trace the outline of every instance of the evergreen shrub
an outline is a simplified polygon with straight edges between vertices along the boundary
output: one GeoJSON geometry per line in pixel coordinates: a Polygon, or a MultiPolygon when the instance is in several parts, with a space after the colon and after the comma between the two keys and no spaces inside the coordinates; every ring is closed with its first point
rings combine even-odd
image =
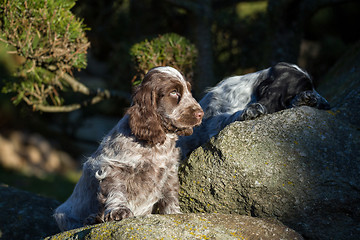
{"type": "Polygon", "coordinates": [[[195,45],[191,43],[188,39],[174,33],[167,33],[169,34],[159,35],[158,37],[151,40],[145,40],[132,46],[130,53],[135,66],[136,75],[133,80],[133,84],[136,85],[140,83],[147,71],[154,67],[161,66],[170,66],[176,68],[184,74],[187,80],[191,81],[194,74],[194,69],[197,57],[197,51],[195,45]]]}
{"type": "Polygon", "coordinates": [[[72,74],[73,69],[78,69],[85,68],[87,64],[86,56],[89,43],[85,35],[86,28],[80,19],[76,18],[70,10],[75,4],[75,0],[0,0],[0,43],[6,48],[8,53],[16,57],[18,64],[12,75],[12,78],[2,79],[5,83],[4,87],[1,89],[3,93],[11,93],[16,94],[12,101],[16,104],[24,101],[35,109],[37,105],[48,106],[58,106],[63,104],[63,99],[59,92],[70,86],[69,79],[73,81],[72,74]]]}

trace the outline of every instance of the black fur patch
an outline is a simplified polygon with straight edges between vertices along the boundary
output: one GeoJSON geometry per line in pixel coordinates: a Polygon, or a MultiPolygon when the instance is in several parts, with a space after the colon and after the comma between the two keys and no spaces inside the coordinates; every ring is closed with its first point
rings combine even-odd
{"type": "Polygon", "coordinates": [[[278,63],[271,68],[269,72],[268,78],[261,82],[259,84],[256,88],[256,96],[257,102],[263,105],[266,109],[268,113],[273,113],[287,108],[290,104],[292,99],[298,94],[302,92],[312,90],[313,86],[312,81],[306,73],[301,71],[293,66],[287,63],[278,63]]]}

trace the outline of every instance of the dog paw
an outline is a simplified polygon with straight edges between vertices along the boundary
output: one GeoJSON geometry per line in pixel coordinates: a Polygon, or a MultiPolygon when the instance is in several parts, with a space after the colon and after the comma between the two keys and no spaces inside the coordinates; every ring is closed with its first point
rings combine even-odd
{"type": "Polygon", "coordinates": [[[262,104],[258,103],[253,103],[248,106],[241,115],[240,118],[240,120],[249,120],[254,119],[258,117],[267,113],[267,111],[265,107],[262,104]]]}
{"type": "Polygon", "coordinates": [[[304,91],[295,96],[291,103],[292,106],[294,107],[301,106],[305,106],[303,105],[314,107],[316,106],[318,101],[317,100],[317,95],[312,91],[304,91]]]}
{"type": "Polygon", "coordinates": [[[330,106],[326,99],[324,98],[315,91],[304,91],[295,96],[293,100],[291,102],[291,107],[306,106],[314,107],[320,109],[330,109],[330,106]]]}
{"type": "Polygon", "coordinates": [[[130,209],[129,209],[125,207],[121,207],[121,208],[114,209],[105,213],[104,220],[105,222],[112,221],[121,221],[121,220],[126,218],[133,217],[134,216],[130,209]]]}

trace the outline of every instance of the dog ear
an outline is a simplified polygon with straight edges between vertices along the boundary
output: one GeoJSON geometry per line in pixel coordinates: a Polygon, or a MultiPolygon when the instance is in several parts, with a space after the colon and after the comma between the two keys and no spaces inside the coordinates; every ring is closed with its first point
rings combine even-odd
{"type": "Polygon", "coordinates": [[[129,116],[129,125],[132,132],[137,138],[144,141],[149,144],[154,145],[159,143],[162,144],[165,142],[166,136],[165,132],[161,124],[161,120],[156,111],[157,105],[157,95],[155,87],[150,84],[151,83],[147,83],[139,86],[136,90],[133,97],[133,105],[128,109],[127,113],[129,116]]]}

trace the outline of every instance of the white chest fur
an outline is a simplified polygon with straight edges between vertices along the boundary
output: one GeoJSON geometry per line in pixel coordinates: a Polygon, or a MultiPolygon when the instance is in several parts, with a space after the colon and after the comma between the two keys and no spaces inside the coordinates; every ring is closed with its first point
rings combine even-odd
{"type": "MultiPolygon", "coordinates": [[[[176,135],[172,134],[168,134],[165,144],[153,146],[144,146],[135,141],[128,141],[131,139],[127,137],[126,150],[122,149],[122,144],[118,144],[116,152],[103,152],[96,158],[100,163],[101,169],[100,184],[103,189],[109,189],[109,193],[115,190],[124,192],[122,201],[125,206],[130,209],[135,216],[143,215],[151,213],[154,204],[162,198],[165,193],[169,177],[177,176],[179,153],[179,149],[175,148],[176,135]]],[[[105,144],[111,144],[113,150],[116,142],[125,143],[124,137],[118,136],[105,144]]]]}

